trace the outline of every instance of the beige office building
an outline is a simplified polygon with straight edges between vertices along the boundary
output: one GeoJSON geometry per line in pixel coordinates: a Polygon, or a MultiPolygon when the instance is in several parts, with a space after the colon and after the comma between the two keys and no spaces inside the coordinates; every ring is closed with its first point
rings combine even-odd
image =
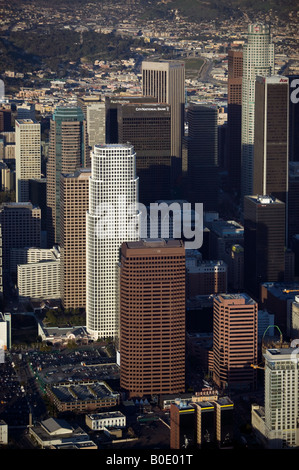
{"type": "Polygon", "coordinates": [[[62,174],[60,182],[61,202],[60,232],[61,264],[60,278],[61,280],[61,296],[64,308],[84,308],[86,304],[86,216],[89,206],[89,180],[91,173],[91,169],[82,169],[70,174],[62,174]]]}
{"type": "Polygon", "coordinates": [[[182,156],[182,140],[184,133],[184,118],[185,96],[185,64],[181,61],[169,61],[151,62],[144,61],[142,64],[142,91],[144,96],[151,96],[156,97],[159,103],[168,103],[171,107],[171,139],[172,143],[171,147],[172,155],[181,160],[182,156]]]}
{"type": "Polygon", "coordinates": [[[41,127],[39,123],[31,119],[21,119],[15,121],[15,133],[16,143],[15,150],[16,172],[16,202],[29,202],[29,179],[41,178],[41,127]]]}

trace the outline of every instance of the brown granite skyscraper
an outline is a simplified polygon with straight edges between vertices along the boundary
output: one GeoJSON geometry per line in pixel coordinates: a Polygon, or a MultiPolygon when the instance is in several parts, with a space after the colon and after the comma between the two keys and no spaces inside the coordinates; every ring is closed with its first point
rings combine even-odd
{"type": "Polygon", "coordinates": [[[71,174],[62,174],[60,184],[61,204],[60,227],[61,270],[60,274],[61,284],[60,288],[61,294],[61,298],[64,308],[84,308],[86,304],[86,215],[89,205],[89,178],[91,175],[91,169],[81,169],[71,174]]]}
{"type": "Polygon", "coordinates": [[[250,365],[257,363],[257,312],[258,304],[250,297],[246,294],[221,294],[214,297],[213,318],[213,355],[214,359],[213,370],[213,379],[217,386],[223,389],[229,388],[243,390],[254,390],[256,386],[256,372],[250,365]]]}
{"type": "Polygon", "coordinates": [[[120,284],[120,323],[119,327],[120,349],[120,379],[121,387],[128,392],[130,397],[141,397],[154,394],[181,393],[185,391],[185,249],[182,241],[178,240],[148,239],[135,242],[123,243],[121,249],[120,284]]]}

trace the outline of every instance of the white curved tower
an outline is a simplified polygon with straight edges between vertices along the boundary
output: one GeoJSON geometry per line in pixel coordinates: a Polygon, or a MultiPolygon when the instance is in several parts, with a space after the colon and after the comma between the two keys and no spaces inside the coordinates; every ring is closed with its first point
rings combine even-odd
{"type": "Polygon", "coordinates": [[[253,166],[254,144],[255,101],[255,82],[258,75],[264,77],[273,75],[274,71],[274,45],[272,42],[272,36],[268,25],[258,24],[251,24],[248,28],[247,43],[243,47],[243,65],[242,88],[242,122],[241,145],[241,194],[243,203],[243,197],[247,195],[252,195],[253,187],[253,166]]]}
{"type": "Polygon", "coordinates": [[[88,332],[95,338],[105,338],[110,337],[115,338],[117,334],[119,305],[118,286],[119,282],[118,269],[121,244],[125,241],[135,241],[139,239],[138,213],[137,209],[138,197],[138,179],[136,175],[136,155],[133,147],[129,144],[125,145],[119,144],[94,145],[92,156],[91,174],[89,186],[89,210],[87,214],[87,248],[86,267],[87,271],[86,312],[86,324],[88,332]]]}

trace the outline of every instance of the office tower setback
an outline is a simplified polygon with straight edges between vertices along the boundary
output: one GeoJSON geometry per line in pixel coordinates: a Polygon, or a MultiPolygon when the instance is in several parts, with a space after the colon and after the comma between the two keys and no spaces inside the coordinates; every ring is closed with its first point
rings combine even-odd
{"type": "Polygon", "coordinates": [[[265,367],[265,394],[264,406],[253,405],[251,415],[252,426],[260,443],[267,449],[277,449],[298,448],[299,444],[298,431],[297,425],[298,421],[299,398],[298,391],[298,346],[296,342],[288,348],[267,349],[264,355],[265,367]]]}
{"type": "Polygon", "coordinates": [[[158,394],[183,393],[185,389],[185,250],[183,242],[179,240],[145,239],[140,241],[123,243],[121,251],[120,280],[120,377],[120,385],[132,397],[141,397],[158,394]]]}
{"type": "Polygon", "coordinates": [[[255,97],[255,110],[254,155],[253,188],[253,194],[264,195],[270,195],[277,198],[285,203],[287,208],[288,176],[288,141],[289,89],[288,78],[281,76],[262,77],[257,76],[256,80],[255,97]]]}
{"type": "Polygon", "coordinates": [[[256,386],[256,371],[250,366],[257,363],[257,347],[258,319],[257,311],[258,305],[255,301],[246,294],[221,294],[214,297],[213,320],[213,353],[214,357],[213,372],[213,379],[217,386],[223,389],[227,388],[234,389],[255,390],[256,386]]]}
{"type": "Polygon", "coordinates": [[[16,145],[15,150],[16,172],[16,202],[29,202],[29,180],[35,178],[41,178],[41,126],[38,122],[28,119],[23,119],[21,120],[16,120],[15,125],[15,133],[16,145]]]}
{"type": "Polygon", "coordinates": [[[246,290],[255,296],[259,296],[260,284],[264,282],[284,281],[285,257],[285,204],[279,200],[268,196],[246,196],[244,199],[244,262],[245,266],[244,281],[246,290]]]}
{"type": "Polygon", "coordinates": [[[152,103],[141,103],[135,104],[130,103],[119,105],[118,116],[118,142],[123,143],[130,142],[134,147],[136,154],[136,172],[139,179],[139,202],[147,205],[160,199],[170,199],[172,195],[171,191],[172,175],[171,134],[171,113],[169,105],[152,103]]]}
{"type": "Polygon", "coordinates": [[[86,215],[89,205],[89,182],[91,174],[91,169],[79,169],[75,173],[69,174],[61,174],[61,185],[60,192],[61,196],[60,237],[61,262],[60,264],[61,298],[64,308],[84,308],[86,305],[86,215]]]}
{"type": "Polygon", "coordinates": [[[185,64],[180,61],[166,61],[156,62],[144,61],[142,64],[142,92],[144,96],[153,96],[161,103],[166,103],[170,105],[171,109],[171,120],[172,124],[171,135],[171,152],[173,156],[177,158],[177,171],[178,179],[181,175],[182,169],[182,141],[184,134],[184,120],[185,98],[185,64]]]}
{"type": "Polygon", "coordinates": [[[243,63],[243,54],[242,50],[228,50],[228,110],[227,133],[227,149],[228,169],[229,181],[231,190],[240,193],[241,167],[241,141],[242,99],[242,85],[243,63]]]}
{"type": "Polygon", "coordinates": [[[83,113],[80,107],[60,106],[55,109],[50,125],[49,144],[49,152],[47,166],[47,200],[48,214],[47,218],[48,224],[48,246],[52,246],[56,243],[60,244],[60,177],[61,173],[72,173],[81,167],[86,167],[90,166],[90,152],[88,144],[87,128],[83,113]]]}
{"type": "Polygon", "coordinates": [[[253,166],[254,144],[255,103],[255,82],[258,75],[264,77],[272,75],[274,71],[274,46],[272,43],[272,36],[268,25],[256,24],[251,24],[248,28],[247,42],[243,47],[243,64],[242,87],[242,120],[241,143],[241,185],[242,205],[244,196],[253,194],[253,166]]]}
{"type": "Polygon", "coordinates": [[[136,155],[132,145],[108,144],[106,145],[95,145],[92,155],[91,177],[89,183],[89,209],[87,213],[86,251],[87,255],[86,268],[87,277],[86,292],[86,319],[88,332],[95,337],[116,337],[118,325],[118,264],[120,260],[120,246],[125,241],[139,240],[139,219],[135,206],[138,201],[138,178],[136,178],[136,155]]]}
{"type": "Polygon", "coordinates": [[[189,200],[192,204],[198,202],[203,203],[203,211],[217,210],[219,188],[218,179],[218,111],[216,105],[203,105],[194,103],[190,103],[187,111],[188,129],[188,189],[189,200]]]}
{"type": "Polygon", "coordinates": [[[134,95],[119,95],[115,96],[105,96],[106,118],[106,143],[112,144],[117,143],[124,143],[119,141],[118,119],[118,115],[121,108],[124,104],[135,104],[136,106],[141,105],[145,103],[157,103],[157,98],[152,96],[134,95]]]}

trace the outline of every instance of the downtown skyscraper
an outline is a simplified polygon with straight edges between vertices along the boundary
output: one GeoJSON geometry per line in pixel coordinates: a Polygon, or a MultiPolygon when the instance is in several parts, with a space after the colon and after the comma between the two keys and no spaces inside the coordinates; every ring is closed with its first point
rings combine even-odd
{"type": "Polygon", "coordinates": [[[166,103],[170,105],[171,109],[171,150],[172,156],[176,158],[177,168],[174,174],[176,175],[173,181],[177,182],[181,175],[182,169],[182,141],[184,133],[185,88],[185,66],[184,62],[178,61],[144,61],[142,64],[142,92],[144,96],[151,96],[157,99],[158,103],[166,103]]]}
{"type": "Polygon", "coordinates": [[[16,149],[16,202],[30,202],[29,191],[29,180],[34,179],[39,179],[41,176],[41,124],[31,119],[21,119],[15,121],[16,149]]]}
{"type": "Polygon", "coordinates": [[[88,167],[90,164],[90,152],[88,142],[87,127],[83,112],[80,107],[70,106],[58,106],[54,112],[50,124],[49,147],[49,155],[47,165],[47,214],[48,246],[52,247],[55,243],[60,244],[60,179],[61,173],[72,173],[82,167],[88,167]]]}
{"type": "Polygon", "coordinates": [[[137,211],[138,193],[138,179],[136,175],[136,156],[133,146],[129,144],[103,144],[95,146],[91,158],[91,177],[89,183],[89,209],[87,213],[86,227],[86,324],[88,332],[95,338],[115,338],[118,334],[119,296],[119,272],[120,250],[122,243],[126,241],[135,241],[139,239],[139,219],[137,211]]]}
{"type": "Polygon", "coordinates": [[[241,143],[241,187],[242,205],[244,196],[253,194],[253,176],[254,142],[255,108],[255,85],[256,77],[259,76],[265,77],[274,74],[274,44],[272,44],[272,38],[269,26],[261,24],[251,24],[248,28],[247,42],[243,47],[243,64],[242,87],[242,120],[241,143]]]}

